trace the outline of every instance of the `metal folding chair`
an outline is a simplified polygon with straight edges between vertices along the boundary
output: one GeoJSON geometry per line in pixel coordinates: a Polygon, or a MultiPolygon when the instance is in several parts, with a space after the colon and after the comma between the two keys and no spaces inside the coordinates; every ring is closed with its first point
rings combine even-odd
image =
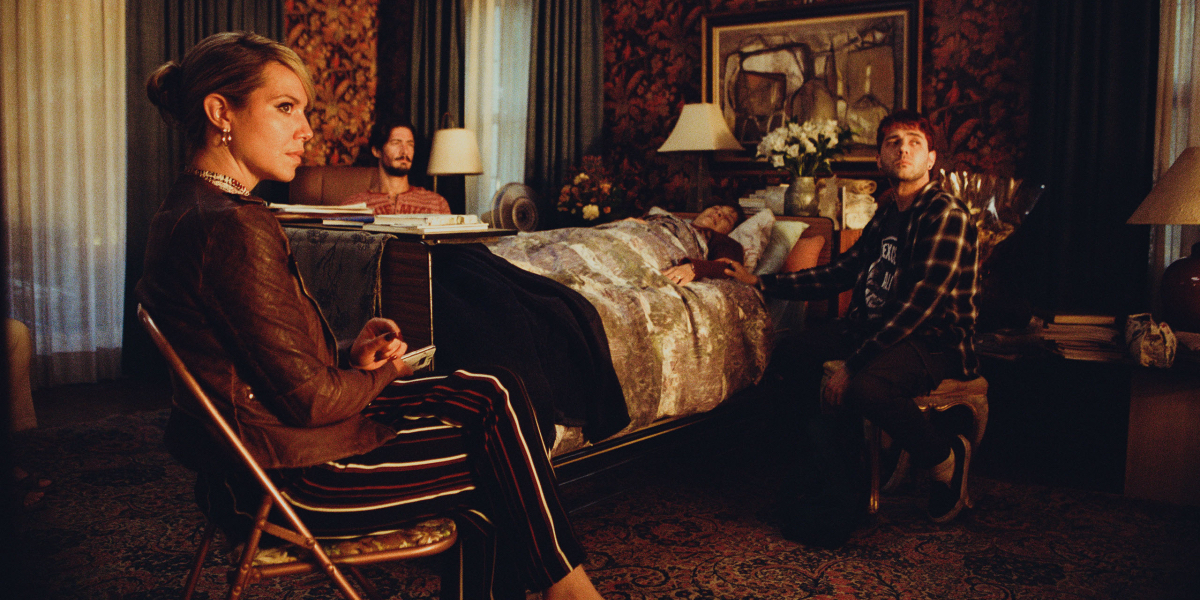
{"type": "MultiPolygon", "coordinates": [[[[138,317],[171,367],[173,376],[186,387],[202,406],[265,492],[248,539],[240,554],[236,568],[229,576],[233,582],[227,598],[237,600],[249,584],[268,578],[322,571],[330,577],[344,596],[353,600],[361,600],[361,596],[351,585],[339,567],[348,569],[369,597],[379,598],[378,590],[357,568],[362,565],[411,559],[440,553],[453,547],[458,538],[453,519],[446,518],[432,519],[395,533],[357,538],[324,545],[318,542],[248,450],[186,367],[146,310],[139,304],[138,317]],[[279,548],[261,549],[260,544],[264,532],[287,543],[279,548]],[[269,522],[268,517],[273,508],[278,508],[286,518],[288,528],[269,522]]],[[[217,527],[210,517],[185,586],[184,600],[189,600],[194,592],[217,527]]]]}

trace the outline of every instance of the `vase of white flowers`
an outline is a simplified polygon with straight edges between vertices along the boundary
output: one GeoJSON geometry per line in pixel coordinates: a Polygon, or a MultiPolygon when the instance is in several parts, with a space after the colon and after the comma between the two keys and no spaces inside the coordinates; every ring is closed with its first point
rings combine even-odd
{"type": "Polygon", "coordinates": [[[789,187],[785,195],[785,211],[787,215],[816,216],[818,212],[815,177],[832,175],[831,158],[845,153],[853,133],[847,128],[840,127],[835,120],[811,120],[802,124],[794,119],[768,133],[758,145],[756,156],[766,158],[772,166],[790,175],[789,187]]]}

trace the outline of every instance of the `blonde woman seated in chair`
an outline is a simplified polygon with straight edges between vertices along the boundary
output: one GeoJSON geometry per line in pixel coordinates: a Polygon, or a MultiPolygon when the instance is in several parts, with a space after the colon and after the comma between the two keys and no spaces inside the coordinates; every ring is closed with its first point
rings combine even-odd
{"type": "Polygon", "coordinates": [[[786,383],[784,393],[795,397],[808,439],[795,505],[783,528],[786,536],[811,545],[838,546],[845,542],[867,510],[865,482],[857,457],[862,446],[864,417],[890,435],[898,446],[909,453],[913,467],[930,469],[933,476],[928,512],[933,521],[944,524],[955,518],[967,503],[966,482],[972,444],[962,436],[939,432],[927,421],[912,400],[935,389],[943,379],[969,380],[978,377],[978,361],[974,352],[977,232],[967,207],[929,176],[937,157],[931,125],[923,115],[904,110],[886,117],[877,130],[878,166],[894,183],[856,244],[825,267],[756,277],[739,264],[731,263],[730,274],[745,282],[760,286],[765,293],[792,299],[819,299],[853,289],[848,317],[780,344],[771,367],[786,383]],[[833,367],[822,385],[822,363],[834,360],[833,367]]]}
{"type": "MultiPolygon", "coordinates": [[[[407,348],[395,322],[379,318],[369,321],[339,364],[334,337],[297,275],[286,237],[272,213],[249,191],[262,180],[290,181],[313,134],[305,114],[314,96],[310,76],[295,52],[276,42],[251,33],[224,33],[209,37],[190,50],[180,63],[166,63],[149,78],[146,91],[165,117],[183,130],[190,148],[189,159],[152,222],[138,297],[248,448],[318,537],[354,536],[395,529],[411,520],[450,513],[455,517],[466,562],[460,596],[523,598],[526,589],[541,590],[544,598],[600,598],[581,565],[585,557],[558,498],[555,480],[521,381],[507,372],[466,373],[406,380],[412,371],[400,358],[407,348]]],[[[230,464],[194,401],[178,393],[165,437],[171,452],[189,467],[211,474],[230,464]]],[[[233,495],[238,507],[255,507],[260,499],[233,495]]],[[[229,494],[237,486],[209,486],[209,494],[229,494]]]]}

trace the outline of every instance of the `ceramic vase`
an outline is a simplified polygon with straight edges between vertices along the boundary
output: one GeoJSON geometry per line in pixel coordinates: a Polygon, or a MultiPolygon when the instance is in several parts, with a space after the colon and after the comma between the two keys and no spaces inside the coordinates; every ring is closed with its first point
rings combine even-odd
{"type": "Polygon", "coordinates": [[[785,193],[785,213],[789,216],[818,216],[819,212],[815,178],[811,177],[798,177],[793,177],[785,193]]]}

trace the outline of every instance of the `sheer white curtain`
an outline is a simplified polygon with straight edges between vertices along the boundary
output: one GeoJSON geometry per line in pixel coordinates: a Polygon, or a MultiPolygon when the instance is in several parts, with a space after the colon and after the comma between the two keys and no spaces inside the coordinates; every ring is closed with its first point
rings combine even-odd
{"type": "MultiPolygon", "coordinates": [[[[1196,0],[1160,0],[1160,48],[1156,124],[1156,148],[1155,179],[1164,174],[1186,148],[1200,145],[1200,22],[1198,18],[1196,0]]],[[[1153,251],[1155,258],[1152,266],[1157,280],[1165,267],[1175,260],[1190,253],[1191,246],[1200,240],[1200,226],[1167,225],[1162,227],[1153,251]]]]}
{"type": "Polygon", "coordinates": [[[523,182],[525,177],[525,145],[527,128],[530,43],[532,32],[532,0],[463,0],[466,36],[465,102],[464,127],[475,132],[478,138],[484,171],[482,175],[466,178],[466,212],[477,214],[491,207],[491,198],[499,187],[510,182],[523,182]]]}
{"type": "Polygon", "coordinates": [[[125,0],[0,0],[0,111],[3,135],[2,172],[10,316],[27,324],[33,335],[35,356],[32,377],[35,386],[94,381],[119,375],[122,328],[126,225],[125,0]]]}

